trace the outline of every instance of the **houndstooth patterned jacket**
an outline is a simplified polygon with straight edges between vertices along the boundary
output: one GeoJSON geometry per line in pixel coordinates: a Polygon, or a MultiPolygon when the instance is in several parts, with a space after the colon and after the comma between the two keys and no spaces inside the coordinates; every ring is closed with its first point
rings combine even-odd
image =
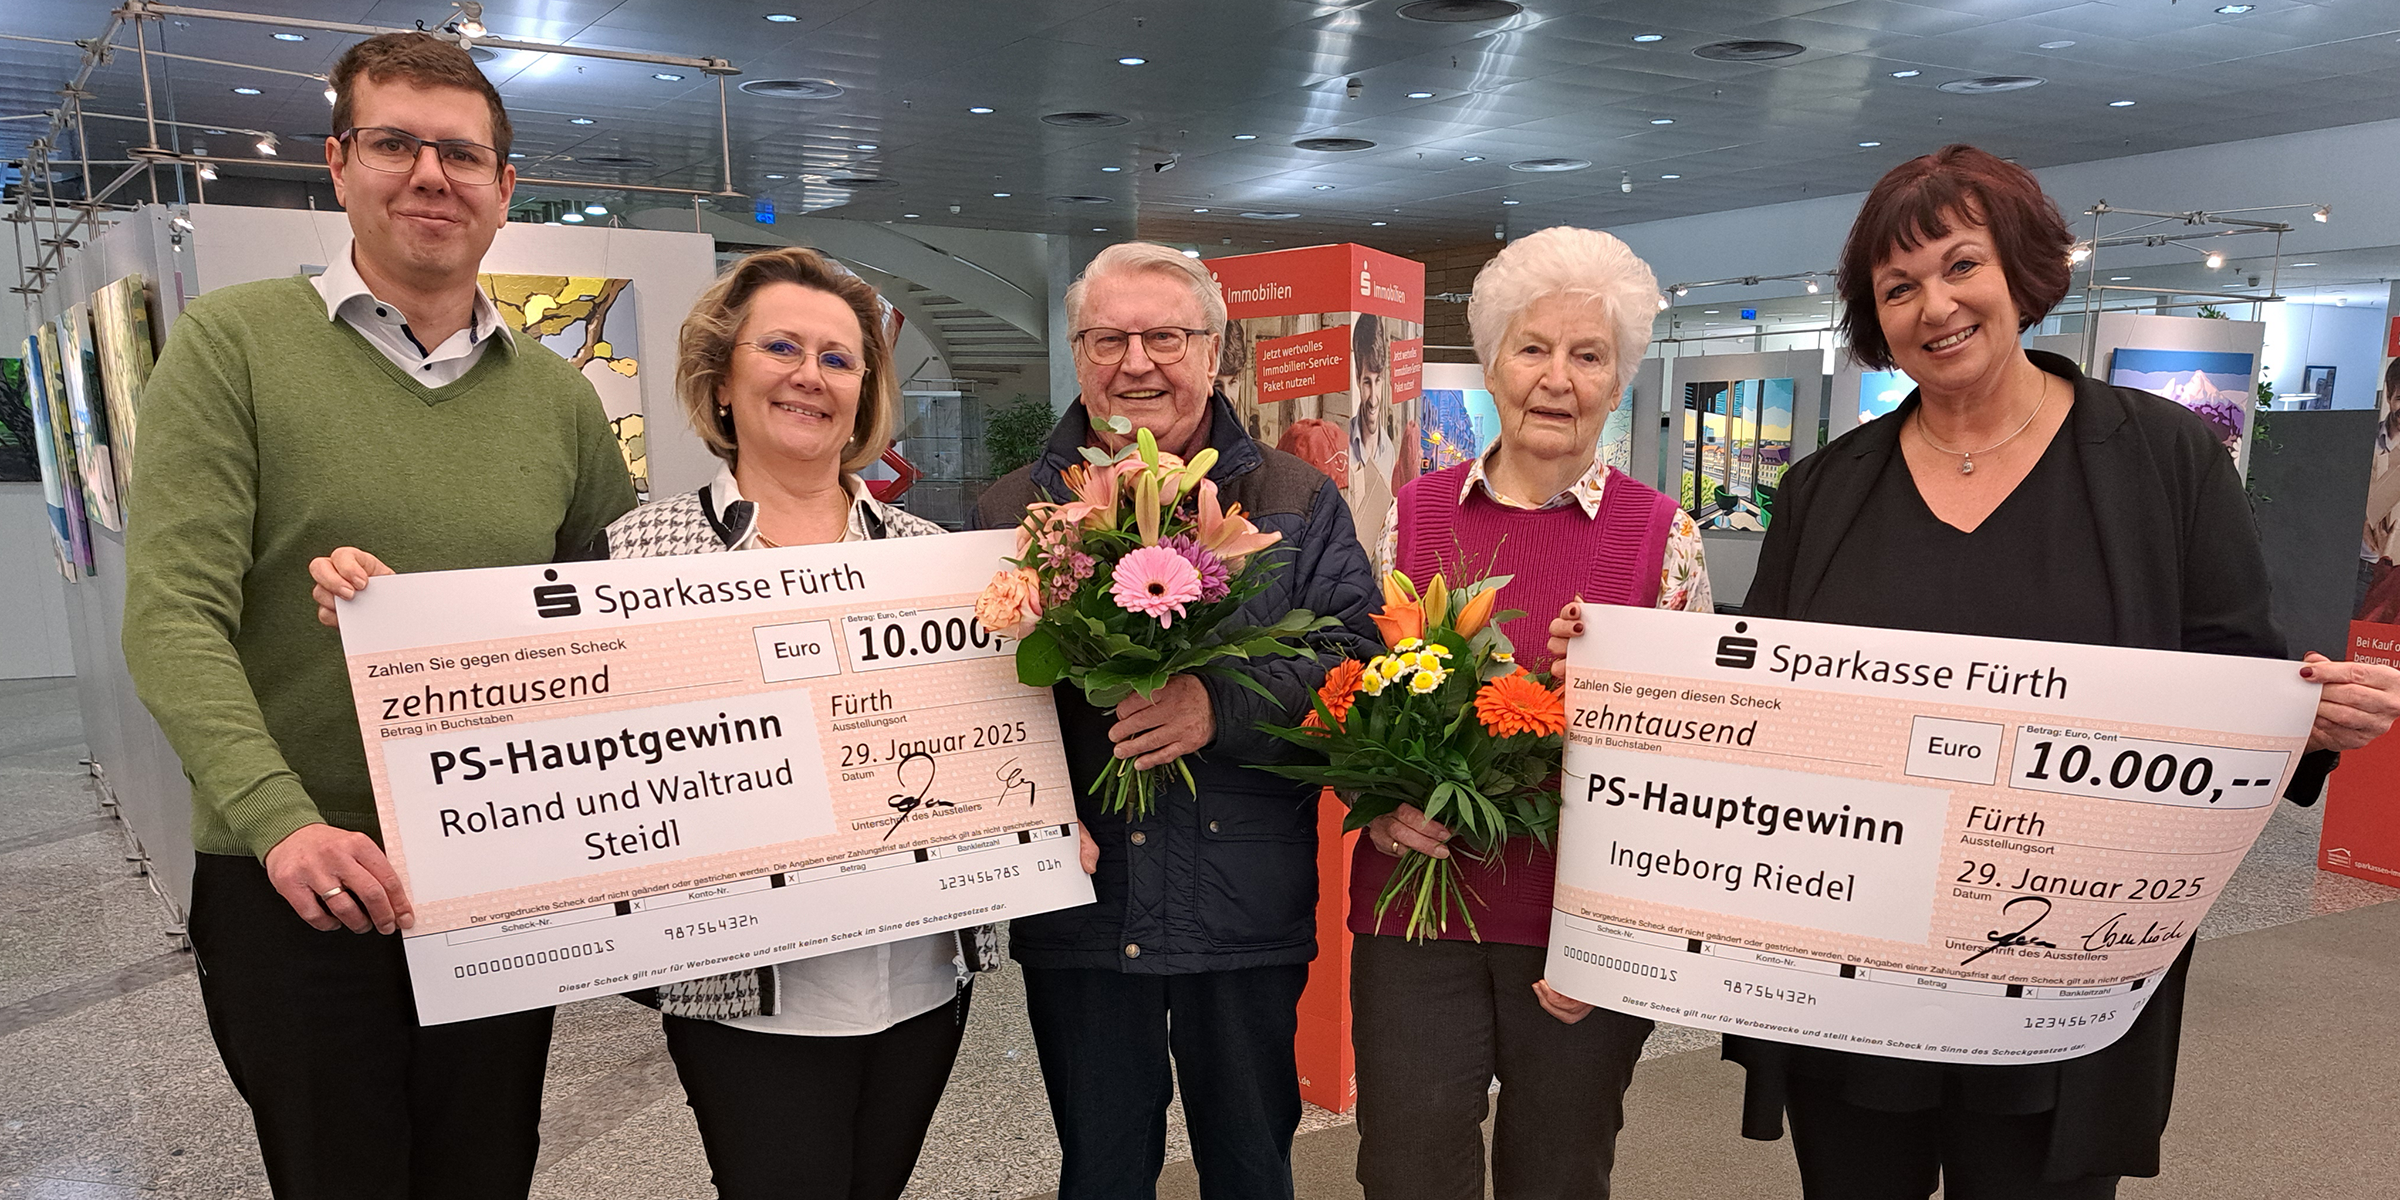
{"type": "MultiPolygon", "coordinates": [[[[591,550],[593,558],[629,558],[732,551],[752,541],[757,515],[755,502],[740,499],[719,508],[711,495],[737,495],[729,470],[721,470],[717,482],[692,492],[637,508],[606,527],[591,550]]],[[[676,1016],[707,1021],[775,1014],[781,1009],[774,967],[768,966],[679,982],[631,993],[631,998],[676,1016]]],[[[939,525],[876,500],[855,476],[845,476],[843,482],[854,498],[850,509],[848,540],[927,536],[948,532],[939,525]]],[[[1002,961],[998,925],[986,925],[959,932],[956,965],[962,987],[974,973],[998,969],[1002,961]]]]}

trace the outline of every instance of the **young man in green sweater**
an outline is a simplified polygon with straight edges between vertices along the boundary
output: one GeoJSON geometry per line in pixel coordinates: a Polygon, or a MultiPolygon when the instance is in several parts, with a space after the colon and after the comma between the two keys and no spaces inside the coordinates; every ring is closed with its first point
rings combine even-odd
{"type": "Polygon", "coordinates": [[[397,931],[411,924],[410,903],[384,854],[338,633],[317,624],[308,564],[338,545],[374,545],[398,571],[457,569],[542,562],[573,554],[635,501],[620,452],[591,385],[537,342],[515,340],[475,281],[513,190],[509,125],[498,95],[458,45],[410,32],[362,41],[337,62],[329,163],[355,242],[317,281],[298,277],[228,287],[196,299],[176,323],[143,402],[144,452],[133,480],[124,651],[136,685],[192,780],[196,866],[189,926],[210,1026],[230,1075],[252,1110],[270,1182],[278,1196],[525,1197],[531,1184],[551,1010],[420,1028],[397,931]]]}

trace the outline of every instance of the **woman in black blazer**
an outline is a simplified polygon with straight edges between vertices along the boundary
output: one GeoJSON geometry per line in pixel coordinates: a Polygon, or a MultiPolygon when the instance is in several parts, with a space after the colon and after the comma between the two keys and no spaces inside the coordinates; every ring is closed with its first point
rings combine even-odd
{"type": "MultiPolygon", "coordinates": [[[[1847,241],[1839,271],[1850,354],[1868,367],[1902,367],[1920,386],[1901,407],[1796,464],[1786,473],[1744,614],[1877,627],[2271,657],[2287,652],[2270,618],[2266,569],[2239,476],[2212,427],[2174,402],[2084,376],[2067,358],[2020,349],[2019,335],[2065,295],[2071,234],[2029,172],[1972,147],[1953,146],[1895,168],[1871,193],[1847,241]]],[[[2154,1176],[2173,1087],[2188,945],[2144,1011],[2118,1042],[2084,1057],[2045,1065],[1950,1065],[1726,1036],[1723,1055],[1747,1067],[1744,1135],[1773,1141],[1789,1115],[1806,1196],[1847,1200],[1922,1199],[1940,1182],[1950,1200],[2113,1197],[2120,1176],[2154,1176]]],[[[2325,686],[2310,751],[2286,796],[2312,803],[2336,755],[2386,731],[2400,708],[2400,670],[2310,657],[2294,669],[2325,686]]],[[[1581,632],[1572,606],[1552,632],[1581,632]]]]}

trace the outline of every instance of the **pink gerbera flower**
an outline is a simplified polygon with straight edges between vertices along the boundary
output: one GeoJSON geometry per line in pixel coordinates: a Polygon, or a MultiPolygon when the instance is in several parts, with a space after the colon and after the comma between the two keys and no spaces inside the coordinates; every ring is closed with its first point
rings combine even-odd
{"type": "Polygon", "coordinates": [[[1162,545],[1136,548],[1118,562],[1112,576],[1112,597],[1123,609],[1156,618],[1163,628],[1171,627],[1171,616],[1186,616],[1185,605],[1200,598],[1203,586],[1198,572],[1189,560],[1162,545]]]}

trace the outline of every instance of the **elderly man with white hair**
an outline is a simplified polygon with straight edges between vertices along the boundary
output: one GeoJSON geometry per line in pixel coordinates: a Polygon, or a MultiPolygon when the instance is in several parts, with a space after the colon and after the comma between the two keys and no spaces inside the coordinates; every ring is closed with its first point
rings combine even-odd
{"type": "MultiPolygon", "coordinates": [[[[1488,861],[1460,860],[1477,941],[1462,922],[1430,942],[1407,941],[1400,909],[1377,921],[1375,899],[1404,855],[1447,856],[1448,831],[1409,806],[1368,826],[1353,858],[1349,927],[1355,935],[1352,982],[1360,1141],[1357,1176],[1369,1199],[1481,1197],[1485,1178],[1484,1121],[1492,1079],[1502,1082],[1490,1172],[1496,1198],[1606,1198],[1625,1089],[1652,1022],[1563,998],[1545,984],[1554,856],[1530,838],[1513,839],[1488,861]]],[[[1424,584],[1438,571],[1452,580],[1510,575],[1497,604],[1527,614],[1503,626],[1524,666],[1547,668],[1550,619],[1572,600],[1708,612],[1712,602],[1697,527],[1672,499],[1597,461],[1599,435],[1648,343],[1658,293],[1653,271],[1610,234],[1557,226],[1512,243],[1478,273],[1469,312],[1471,334],[1499,414],[1499,437],[1478,459],[1416,479],[1399,492],[1387,524],[1380,564],[1424,584]]]]}
{"type": "Polygon", "coordinates": [[[1301,1114],[1293,1046],[1297,1003],[1316,952],[1316,790],[1250,767],[1294,759],[1295,747],[1257,732],[1259,723],[1296,724],[1328,668],[1378,639],[1369,615],[1378,592],[1347,506],[1335,484],[1302,460],[1253,441],[1213,382],[1226,320],[1224,301],[1205,266],[1166,246],[1125,242],[1100,252],[1066,295],[1079,393],[1035,462],[992,485],[975,509],[979,528],[1014,527],[1030,502],[1070,497],[1061,475],[1089,446],[1116,452],[1148,428],[1164,450],[1189,458],[1210,447],[1219,455],[1208,477],[1264,531],[1280,534],[1272,584],[1248,602],[1235,621],[1266,624],[1297,608],[1341,622],[1316,638],[1318,658],[1254,662],[1249,668],[1275,699],[1214,679],[1176,676],[1150,700],[1132,696],[1109,713],[1092,708],[1071,684],[1054,695],[1098,898],[1089,906],[1014,920],[1010,953],[1024,968],[1028,1007],[1061,1148],[1060,1200],[1153,1196],[1164,1157],[1166,1113],[1179,1081],[1203,1195],[1213,1200],[1292,1197],[1289,1148],[1301,1114]],[[1154,814],[1138,821],[1104,811],[1088,788],[1112,756],[1153,768],[1186,754],[1197,788],[1164,782],[1154,814]],[[1131,422],[1122,434],[1107,427],[1115,416],[1131,422]]]}

